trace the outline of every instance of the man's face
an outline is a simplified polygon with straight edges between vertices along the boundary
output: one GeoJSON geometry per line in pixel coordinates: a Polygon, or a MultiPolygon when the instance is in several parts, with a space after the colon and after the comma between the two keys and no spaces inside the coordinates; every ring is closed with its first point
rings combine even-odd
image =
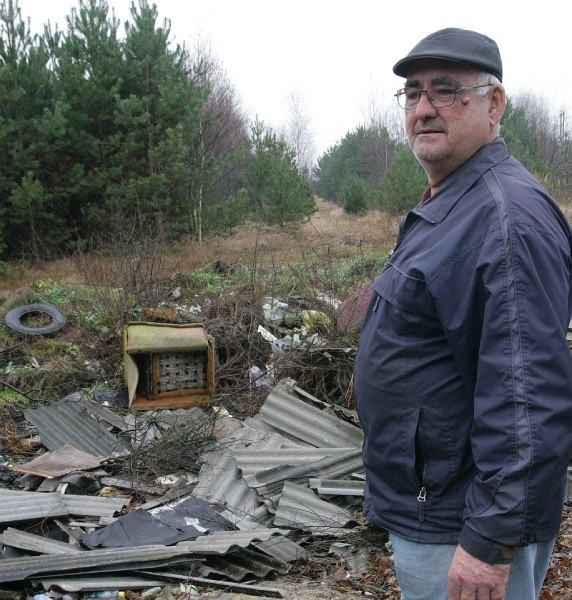
{"type": "MultiPolygon", "coordinates": [[[[418,105],[413,109],[405,111],[406,131],[410,145],[417,158],[426,171],[431,185],[438,185],[478,150],[495,137],[489,113],[490,100],[488,87],[486,95],[477,95],[483,88],[458,92],[454,104],[443,108],[435,108],[429,101],[426,94],[421,94],[418,105]]],[[[466,67],[444,62],[432,62],[418,67],[414,66],[409,74],[405,85],[406,89],[426,90],[430,86],[447,86],[458,88],[478,85],[477,73],[466,67]]]]}

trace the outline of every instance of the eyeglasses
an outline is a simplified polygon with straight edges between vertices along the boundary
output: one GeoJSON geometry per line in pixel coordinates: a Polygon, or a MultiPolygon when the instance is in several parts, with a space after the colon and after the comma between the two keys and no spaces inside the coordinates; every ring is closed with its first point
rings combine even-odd
{"type": "Polygon", "coordinates": [[[458,88],[442,85],[429,87],[425,90],[420,90],[412,87],[400,89],[395,95],[400,107],[406,110],[412,110],[416,108],[420,100],[422,94],[426,94],[427,98],[433,107],[438,108],[444,108],[453,105],[456,99],[457,93],[467,90],[476,89],[495,85],[491,83],[479,85],[462,87],[458,88]]]}

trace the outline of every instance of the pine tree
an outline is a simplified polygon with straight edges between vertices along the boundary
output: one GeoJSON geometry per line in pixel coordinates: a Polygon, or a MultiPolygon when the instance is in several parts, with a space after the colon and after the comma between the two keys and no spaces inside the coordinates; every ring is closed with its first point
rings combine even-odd
{"type": "Polygon", "coordinates": [[[110,161],[119,130],[116,117],[117,105],[122,93],[123,77],[123,62],[121,44],[118,37],[119,21],[112,15],[106,2],[99,0],[80,0],[79,7],[73,9],[67,19],[66,32],[46,30],[45,38],[51,52],[55,81],[55,96],[64,113],[67,147],[59,149],[60,168],[51,164],[52,171],[59,174],[62,184],[54,192],[54,197],[66,207],[67,226],[70,233],[69,244],[75,244],[75,238],[88,239],[103,232],[109,232],[110,214],[107,204],[109,189],[120,177],[119,170],[110,161]]]}
{"type": "Polygon", "coordinates": [[[296,162],[295,152],[289,148],[284,140],[277,138],[276,134],[270,131],[266,131],[263,122],[256,121],[251,127],[251,143],[253,154],[248,172],[248,185],[251,201],[251,206],[261,220],[270,224],[277,224],[282,228],[286,222],[299,222],[315,211],[315,203],[310,184],[299,172],[296,162]]]}
{"type": "Polygon", "coordinates": [[[380,198],[380,207],[394,214],[401,214],[406,212],[418,203],[427,184],[426,175],[408,145],[401,145],[398,149],[382,180],[382,188],[380,198]]]}
{"type": "Polygon", "coordinates": [[[53,181],[53,174],[46,164],[55,157],[64,133],[61,108],[53,102],[53,81],[48,67],[49,53],[39,37],[30,35],[29,23],[23,20],[18,3],[8,0],[0,4],[0,150],[2,157],[0,180],[0,215],[4,216],[0,221],[0,251],[4,250],[9,255],[30,255],[38,261],[41,253],[50,253],[59,245],[59,229],[64,225],[56,199],[47,190],[53,181]]]}

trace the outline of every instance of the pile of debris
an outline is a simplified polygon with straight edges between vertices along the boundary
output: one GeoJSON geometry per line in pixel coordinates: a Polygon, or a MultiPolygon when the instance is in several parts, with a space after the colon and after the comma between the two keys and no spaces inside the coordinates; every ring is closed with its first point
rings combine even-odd
{"type": "Polygon", "coordinates": [[[241,590],[245,593],[283,598],[280,590],[241,582],[261,579],[272,573],[286,574],[294,562],[308,558],[308,543],[322,536],[332,539],[352,531],[358,524],[365,477],[361,457],[362,432],[354,411],[324,403],[298,387],[292,380],[283,380],[271,389],[257,415],[242,422],[220,413],[214,418],[201,408],[155,411],[128,411],[110,408],[81,394],[25,411],[26,422],[38,432],[44,452],[25,464],[0,465],[0,482],[11,476],[11,489],[0,488],[0,543],[4,549],[0,564],[0,589],[25,590],[29,593],[74,594],[73,599],[97,590],[144,590],[173,583],[241,590]],[[177,477],[159,477],[151,484],[138,480],[135,456],[141,456],[173,427],[186,428],[189,436],[200,438],[203,445],[196,464],[177,477]],[[119,461],[134,461],[131,477],[113,476],[113,465],[119,461]]]}

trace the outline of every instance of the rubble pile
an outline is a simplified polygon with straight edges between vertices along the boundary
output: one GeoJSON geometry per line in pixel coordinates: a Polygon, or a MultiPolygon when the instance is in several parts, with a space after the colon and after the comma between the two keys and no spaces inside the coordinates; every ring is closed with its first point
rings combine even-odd
{"type": "Polygon", "coordinates": [[[309,558],[308,545],[317,538],[332,539],[347,533],[357,526],[365,475],[361,458],[362,431],[353,411],[324,403],[298,387],[293,380],[285,380],[272,387],[258,414],[241,422],[219,410],[196,408],[140,412],[107,406],[82,394],[24,411],[30,436],[38,434],[43,447],[35,458],[25,463],[0,465],[0,589],[24,590],[30,595],[51,594],[52,599],[67,593],[85,597],[97,590],[146,590],[171,583],[218,587],[280,597],[281,590],[249,584],[273,573],[286,574],[294,562],[309,558]],[[138,476],[141,461],[174,427],[200,439],[202,449],[195,463],[174,473],[157,473],[152,483],[138,476]],[[116,465],[133,464],[131,475],[117,474],[116,465]]]}

